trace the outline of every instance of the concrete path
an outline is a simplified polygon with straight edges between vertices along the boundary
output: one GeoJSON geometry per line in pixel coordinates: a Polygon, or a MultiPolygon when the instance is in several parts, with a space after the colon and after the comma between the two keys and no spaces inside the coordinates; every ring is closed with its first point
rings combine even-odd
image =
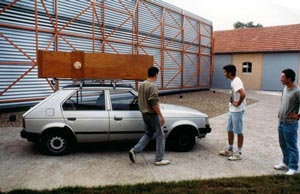
{"type": "Polygon", "coordinates": [[[99,144],[85,145],[80,145],[76,152],[68,156],[56,157],[41,155],[36,147],[32,144],[21,138],[19,134],[21,128],[0,128],[0,191],[7,191],[18,188],[43,189],[50,189],[65,186],[84,186],[89,187],[103,185],[146,183],[156,181],[173,181],[197,179],[204,179],[222,177],[245,176],[251,176],[284,173],[273,170],[272,166],[281,161],[281,152],[278,144],[277,127],[277,116],[280,99],[280,93],[253,91],[247,91],[247,97],[258,100],[258,102],[247,107],[247,111],[244,118],[244,127],[245,141],[243,151],[243,160],[239,161],[228,161],[227,158],[218,155],[219,150],[224,149],[227,145],[227,136],[226,127],[228,114],[221,115],[210,120],[213,131],[204,139],[198,140],[194,149],[190,152],[184,153],[166,152],[166,158],[171,161],[171,165],[158,167],[153,165],[154,153],[153,149],[149,149],[137,157],[138,162],[134,164],[129,161],[128,156],[128,150],[130,146],[122,144],[112,145],[99,144]]]}

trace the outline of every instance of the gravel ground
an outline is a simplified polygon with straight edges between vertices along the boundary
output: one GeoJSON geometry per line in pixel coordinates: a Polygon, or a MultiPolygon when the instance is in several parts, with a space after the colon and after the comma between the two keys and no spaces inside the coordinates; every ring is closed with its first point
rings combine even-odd
{"type": "MultiPolygon", "coordinates": [[[[200,91],[185,93],[160,96],[160,102],[163,103],[174,104],[181,105],[193,108],[205,113],[211,118],[228,112],[228,104],[229,94],[225,94],[220,92],[216,92],[212,90],[206,91],[200,91]]],[[[22,127],[22,115],[26,111],[19,111],[17,112],[8,112],[0,113],[0,127],[22,127]]],[[[255,100],[247,99],[247,105],[251,104],[255,102],[255,100]]]]}

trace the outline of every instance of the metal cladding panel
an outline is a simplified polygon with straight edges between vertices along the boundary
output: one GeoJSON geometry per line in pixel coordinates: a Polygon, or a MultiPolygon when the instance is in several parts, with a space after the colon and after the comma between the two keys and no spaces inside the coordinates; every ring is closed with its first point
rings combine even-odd
{"type": "MultiPolygon", "coordinates": [[[[5,10],[4,12],[0,14],[0,23],[4,25],[14,25],[22,28],[10,28],[1,26],[0,29],[1,33],[0,42],[1,45],[0,50],[0,93],[1,91],[0,100],[0,109],[3,108],[19,106],[30,106],[40,101],[40,99],[44,98],[53,92],[53,91],[48,82],[44,79],[37,79],[37,68],[33,66],[36,59],[36,37],[35,30],[34,2],[28,1],[18,1],[10,8],[5,10]],[[34,98],[39,99],[39,100],[34,100],[34,98]],[[33,29],[31,30],[25,30],[27,29],[33,29]]],[[[48,34],[40,33],[39,36],[38,46],[44,46],[45,40],[52,37],[48,34]]],[[[0,1],[0,9],[2,9],[13,1],[0,1]]],[[[50,29],[49,24],[45,24],[42,28],[50,29]]],[[[41,21],[46,16],[42,14],[40,17],[41,21]]],[[[42,5],[38,3],[38,9],[42,9],[42,5]]],[[[51,9],[48,10],[51,14],[51,9]]]]}
{"type": "MultiPolygon", "coordinates": [[[[161,58],[160,51],[161,53],[160,49],[150,48],[145,47],[143,48],[139,48],[139,54],[146,54],[154,56],[154,64],[152,64],[160,69],[160,70],[158,78],[156,82],[157,86],[160,88],[162,88],[162,72],[160,66],[161,68],[161,58]]],[[[146,71],[145,73],[147,73],[146,71]]]]}
{"type": "Polygon", "coordinates": [[[105,32],[105,37],[108,39],[105,39],[109,42],[119,41],[126,42],[129,47],[132,45],[132,41],[136,42],[136,36],[135,38],[132,34],[132,32],[122,30],[114,31],[114,29],[110,29],[106,28],[104,32],[105,32]]]}
{"type": "Polygon", "coordinates": [[[204,55],[210,56],[211,51],[211,47],[201,47],[201,54],[204,55]]]}
{"type": "MultiPolygon", "coordinates": [[[[67,33],[72,34],[89,37],[91,38],[92,36],[92,16],[93,18],[92,11],[93,11],[92,7],[90,7],[91,4],[87,1],[58,1],[58,31],[61,33],[67,33]]],[[[98,28],[99,29],[99,24],[95,22],[95,26],[96,32],[98,28]]],[[[99,30],[98,31],[99,34],[99,30]]]]}
{"type": "Polygon", "coordinates": [[[196,19],[202,22],[212,26],[212,22],[200,16],[194,14],[188,11],[182,9],[173,5],[168,3],[161,0],[156,0],[158,1],[154,1],[156,2],[160,5],[161,5],[167,8],[168,9],[173,10],[180,13],[184,14],[188,16],[196,19]]]}
{"type": "MultiPolygon", "coordinates": [[[[166,25],[172,28],[177,29],[181,31],[181,29],[183,22],[183,16],[181,14],[168,10],[165,12],[165,16],[164,21],[166,25]]],[[[177,38],[177,39],[181,40],[181,37],[177,38]]],[[[167,34],[166,37],[169,37],[167,34]]],[[[172,33],[172,31],[169,32],[172,33]]],[[[174,36],[169,36],[172,37],[174,36]]],[[[173,33],[175,33],[174,31],[173,33]]]]}
{"type": "Polygon", "coordinates": [[[137,16],[138,26],[139,36],[138,34],[139,40],[139,44],[144,45],[152,46],[156,46],[156,47],[161,45],[161,38],[162,28],[161,24],[162,12],[162,7],[144,1],[139,3],[138,8],[138,12],[137,16]]]}
{"type": "Polygon", "coordinates": [[[297,75],[299,71],[298,67],[299,65],[299,53],[277,53],[275,54],[264,54],[263,57],[263,71],[262,86],[262,90],[277,91],[282,91],[283,87],[284,87],[281,82],[280,79],[282,70],[289,68],[294,70],[296,73],[296,79],[295,83],[298,83],[298,77],[297,75]]]}
{"type": "Polygon", "coordinates": [[[212,78],[212,88],[226,89],[230,89],[230,81],[225,78],[223,68],[225,65],[232,64],[232,56],[230,55],[215,55],[214,58],[214,69],[212,78]]]}
{"type": "MultiPolygon", "coordinates": [[[[48,33],[44,33],[40,32],[38,35],[38,48],[39,50],[43,50],[54,51],[55,49],[55,45],[54,43],[50,44],[49,43],[50,41],[53,37],[54,36],[48,33]]],[[[33,48],[31,43],[31,47],[29,44],[28,46],[32,48],[33,48]]],[[[36,54],[37,53],[34,53],[34,57],[36,54]]]]}
{"type": "MultiPolygon", "coordinates": [[[[65,40],[61,39],[58,40],[58,47],[59,51],[68,51],[70,52],[75,50],[78,51],[92,52],[93,50],[93,41],[90,39],[81,38],[77,37],[68,36],[64,36],[64,38],[68,41],[66,42],[65,40]]],[[[100,46],[100,42],[95,41],[95,48],[99,48],[100,46]]]]}
{"type": "Polygon", "coordinates": [[[165,52],[164,63],[164,70],[162,73],[164,78],[163,83],[163,87],[164,89],[171,88],[180,88],[181,86],[181,78],[182,74],[181,72],[182,66],[181,64],[182,54],[181,52],[171,51],[167,51],[165,52]]]}
{"type": "Polygon", "coordinates": [[[139,23],[138,27],[139,31],[139,35],[143,37],[144,36],[150,35],[160,39],[161,37],[161,25],[162,11],[162,7],[143,1],[144,2],[140,2],[138,8],[138,23],[139,23]]]}
{"type": "Polygon", "coordinates": [[[112,0],[108,1],[104,1],[104,6],[111,8],[113,8],[113,10],[111,9],[106,9],[104,15],[104,19],[109,25],[114,26],[121,26],[122,30],[123,29],[132,31],[132,18],[130,14],[133,13],[136,3],[135,1],[115,1],[112,0]]]}
{"type": "Polygon", "coordinates": [[[199,23],[195,20],[188,18],[186,18],[184,24],[184,47],[186,51],[194,53],[199,53],[199,47],[200,43],[199,42],[200,38],[199,29],[199,23]]]}
{"type": "Polygon", "coordinates": [[[188,18],[186,18],[184,22],[184,46],[185,50],[189,52],[198,53],[199,51],[199,30],[199,23],[195,20],[188,18]]]}
{"type": "Polygon", "coordinates": [[[211,38],[212,30],[212,26],[207,25],[207,24],[202,23],[200,24],[201,42],[201,46],[211,47],[211,38]]]}
{"type": "Polygon", "coordinates": [[[211,62],[210,56],[202,56],[200,60],[200,77],[199,82],[200,80],[200,85],[205,86],[209,86],[210,84],[210,80],[211,64],[210,66],[211,62]]]}
{"type": "Polygon", "coordinates": [[[201,21],[200,26],[200,31],[201,35],[208,37],[211,37],[212,30],[212,26],[205,23],[202,23],[201,21]]]}
{"type": "Polygon", "coordinates": [[[116,43],[110,43],[105,46],[105,53],[114,53],[123,54],[132,53],[133,50],[133,53],[135,53],[135,49],[126,44],[116,43]]]}
{"type": "MultiPolygon", "coordinates": [[[[35,67],[20,80],[14,85],[4,93],[1,96],[1,98],[4,102],[0,104],[0,108],[5,107],[24,106],[32,105],[38,102],[38,100],[28,100],[33,98],[37,98],[41,99],[46,97],[52,93],[53,91],[46,80],[37,78],[37,68],[35,67]],[[26,101],[20,102],[5,102],[11,100],[12,101],[17,100],[27,99],[26,101]]],[[[13,69],[11,65],[0,65],[0,91],[4,90],[13,82],[17,79],[28,70],[32,66],[22,65],[13,65],[13,69]]]]}
{"type": "Polygon", "coordinates": [[[184,28],[184,41],[191,42],[189,43],[199,44],[199,38],[198,34],[199,35],[198,31],[199,29],[199,25],[197,21],[192,19],[187,18],[185,19],[184,28]]]}
{"type": "MultiPolygon", "coordinates": [[[[29,2],[27,3],[23,1],[20,1],[15,4],[19,6],[13,6],[9,9],[8,9],[4,12],[0,14],[0,17],[1,23],[6,24],[10,24],[19,25],[25,27],[35,27],[34,7],[34,3],[33,2],[29,2]]],[[[1,1],[0,4],[0,9],[2,9],[4,8],[12,2],[10,1],[1,1]]]]}
{"type": "Polygon", "coordinates": [[[135,36],[133,36],[133,30],[134,18],[132,18],[130,14],[133,13],[135,6],[135,1],[120,1],[123,2],[117,1],[104,1],[104,5],[106,8],[103,15],[105,30],[105,38],[109,41],[124,41],[128,43],[128,47],[131,47],[132,41],[136,42],[135,41],[135,36]]]}
{"type": "Polygon", "coordinates": [[[35,33],[30,31],[28,32],[23,30],[15,29],[11,29],[0,27],[1,32],[5,37],[7,39],[1,38],[0,39],[0,45],[1,43],[0,52],[0,61],[5,62],[14,62],[12,61],[19,62],[24,61],[29,62],[33,62],[35,59],[35,47],[29,46],[36,43],[35,33]]]}
{"type": "Polygon", "coordinates": [[[199,50],[199,45],[195,45],[192,43],[190,44],[185,44],[184,46],[187,52],[191,53],[198,54],[200,49],[199,50]]]}
{"type": "Polygon", "coordinates": [[[210,37],[206,37],[202,36],[201,39],[201,45],[204,46],[211,48],[211,38],[210,37]]]}
{"type": "MultiPolygon", "coordinates": [[[[58,10],[58,16],[65,17],[67,22],[70,21],[70,18],[74,18],[74,17],[79,15],[80,12],[83,12],[91,9],[91,3],[87,1],[80,1],[76,0],[78,1],[58,1],[57,5],[58,7],[57,12],[58,10]]],[[[91,21],[90,19],[90,15],[87,15],[83,14],[76,20],[81,21],[91,21]]],[[[58,26],[61,27],[63,26],[58,26]]]]}
{"type": "Polygon", "coordinates": [[[184,57],[184,62],[183,79],[183,83],[185,87],[196,87],[198,84],[198,79],[199,75],[198,74],[198,55],[196,54],[185,54],[184,57]]]}
{"type": "MultiPolygon", "coordinates": [[[[195,88],[203,88],[200,82],[206,83],[205,87],[209,88],[209,74],[206,70],[206,61],[210,61],[211,51],[212,22],[160,0],[155,1],[145,0],[96,0],[92,1],[80,0],[57,1],[51,0],[31,0],[27,1],[1,0],[0,5],[0,45],[0,109],[15,106],[22,106],[36,103],[55,90],[52,79],[39,79],[37,75],[36,50],[63,51],[75,51],[116,53],[131,54],[148,54],[154,56],[154,64],[162,70],[157,82],[159,88],[168,91],[194,87],[195,88]],[[197,75],[193,76],[197,70],[197,75]]],[[[72,83],[71,81],[59,81],[59,87],[72,83]]],[[[129,83],[135,86],[135,81],[123,79],[123,83],[129,83]]]]}
{"type": "Polygon", "coordinates": [[[165,39],[164,45],[168,50],[168,48],[173,49],[182,50],[183,48],[183,41],[182,43],[183,37],[182,28],[183,20],[183,16],[177,13],[169,11],[166,11],[164,21],[166,25],[164,29],[164,35],[165,35],[164,39],[165,39]]]}

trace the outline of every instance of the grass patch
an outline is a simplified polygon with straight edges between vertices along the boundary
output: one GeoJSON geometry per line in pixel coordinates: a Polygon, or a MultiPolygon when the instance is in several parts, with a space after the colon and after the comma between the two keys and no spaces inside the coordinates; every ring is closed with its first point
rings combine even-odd
{"type": "Polygon", "coordinates": [[[34,190],[20,189],[7,192],[7,194],[115,194],[113,193],[120,194],[201,194],[224,194],[251,194],[256,193],[271,194],[282,193],[280,194],[289,193],[300,193],[299,185],[300,181],[300,174],[294,176],[278,175],[274,175],[254,177],[242,177],[226,178],[203,180],[198,180],[174,182],[161,183],[155,182],[154,183],[130,185],[118,186],[113,186],[93,187],[89,188],[83,187],[66,187],[50,190],[34,190]]]}

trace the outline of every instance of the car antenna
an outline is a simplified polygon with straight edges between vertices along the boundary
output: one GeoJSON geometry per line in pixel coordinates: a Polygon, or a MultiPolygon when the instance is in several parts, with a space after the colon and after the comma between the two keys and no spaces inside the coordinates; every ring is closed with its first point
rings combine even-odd
{"type": "Polygon", "coordinates": [[[81,90],[84,84],[84,80],[80,80],[80,88],[81,90]]]}
{"type": "Polygon", "coordinates": [[[111,80],[111,83],[113,87],[113,89],[116,89],[116,80],[111,80]]]}

